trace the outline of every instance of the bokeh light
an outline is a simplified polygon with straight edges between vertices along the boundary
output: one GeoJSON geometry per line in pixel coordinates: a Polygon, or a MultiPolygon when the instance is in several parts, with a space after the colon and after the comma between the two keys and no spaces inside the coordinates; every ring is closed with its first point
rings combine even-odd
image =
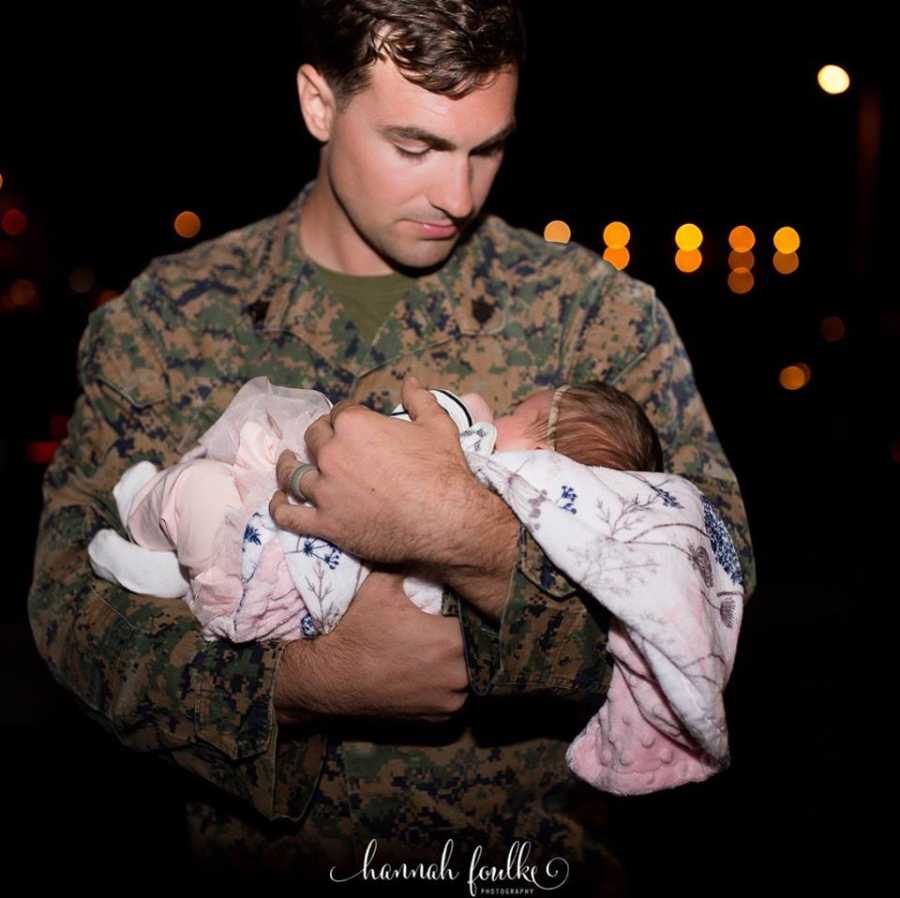
{"type": "Polygon", "coordinates": [[[49,428],[51,437],[55,440],[62,440],[67,436],[68,430],[68,420],[66,415],[50,415],[49,428]]]}
{"type": "Polygon", "coordinates": [[[626,247],[630,239],[630,229],[623,222],[615,221],[609,224],[604,228],[603,235],[603,241],[610,249],[620,249],[626,247]]]}
{"type": "Polygon", "coordinates": [[[734,294],[745,294],[751,291],[755,283],[753,274],[746,268],[738,268],[729,273],[727,281],[729,287],[734,294]]]}
{"type": "Polygon", "coordinates": [[[190,210],[186,210],[179,213],[176,217],[174,223],[174,229],[179,236],[185,239],[190,239],[196,236],[199,232],[201,228],[201,222],[199,216],[190,210]]]}
{"type": "Polygon", "coordinates": [[[784,367],[779,374],[779,383],[785,389],[793,391],[801,389],[807,385],[811,376],[811,372],[808,365],[801,363],[784,367]]]}
{"type": "Polygon", "coordinates": [[[0,226],[7,235],[12,236],[17,236],[23,233],[27,227],[27,217],[18,209],[14,208],[7,210],[0,222],[0,226]]]}
{"type": "Polygon", "coordinates": [[[4,179],[2,173],[0,173],[0,189],[2,189],[4,181],[4,179]]]}
{"type": "Polygon", "coordinates": [[[72,271],[69,277],[69,286],[72,291],[79,294],[88,294],[93,287],[95,280],[94,274],[89,268],[81,267],[72,271]]]}
{"type": "Polygon", "coordinates": [[[753,268],[755,264],[755,258],[753,252],[746,252],[730,251],[728,258],[728,264],[730,269],[745,269],[749,270],[753,268]]]}
{"type": "Polygon", "coordinates": [[[786,254],[795,253],[799,247],[800,243],[800,237],[797,231],[793,227],[786,226],[778,229],[773,236],[773,242],[776,249],[780,252],[786,254]]]}
{"type": "Polygon", "coordinates": [[[784,275],[790,274],[796,271],[799,266],[799,258],[797,253],[786,253],[776,252],[773,256],[773,266],[775,270],[784,275]]]}
{"type": "Polygon", "coordinates": [[[627,248],[623,247],[619,248],[607,247],[604,251],[602,258],[619,270],[623,270],[628,264],[630,260],[630,254],[627,248]]]}
{"type": "Polygon", "coordinates": [[[544,230],[544,241],[564,244],[568,243],[571,237],[571,230],[567,224],[560,220],[554,220],[547,224],[544,230]]]}
{"type": "Polygon", "coordinates": [[[840,66],[830,64],[822,67],[817,74],[817,81],[822,90],[829,94],[836,95],[844,92],[849,88],[850,82],[849,74],[840,66]]]}
{"type": "Polygon", "coordinates": [[[828,342],[835,342],[841,340],[845,335],[845,324],[839,316],[829,316],[822,320],[820,327],[821,334],[824,340],[828,342]]]}
{"type": "Polygon", "coordinates": [[[31,281],[27,279],[18,279],[11,284],[9,291],[9,299],[12,306],[16,308],[26,308],[35,306],[38,301],[38,290],[36,285],[31,281]]]}
{"type": "Polygon", "coordinates": [[[118,291],[108,288],[103,288],[94,299],[92,304],[94,308],[96,308],[110,301],[120,295],[118,291]]]}
{"type": "Polygon", "coordinates": [[[702,265],[702,255],[699,250],[694,250],[688,251],[681,249],[675,253],[675,265],[681,272],[690,273],[696,271],[702,265]]]}
{"type": "Polygon", "coordinates": [[[750,251],[755,244],[756,240],[754,232],[748,226],[740,225],[732,229],[728,238],[728,243],[733,250],[738,253],[746,253],[750,251]]]}
{"type": "Polygon", "coordinates": [[[687,223],[680,226],[675,233],[675,242],[679,249],[686,251],[698,250],[703,241],[703,234],[699,227],[691,223],[687,223]]]}
{"type": "Polygon", "coordinates": [[[34,441],[26,444],[25,448],[27,460],[32,464],[43,465],[49,464],[52,460],[56,450],[59,445],[59,441],[34,441]]]}
{"type": "Polygon", "coordinates": [[[892,458],[895,463],[900,463],[900,439],[894,441],[890,448],[890,453],[892,458]]]}

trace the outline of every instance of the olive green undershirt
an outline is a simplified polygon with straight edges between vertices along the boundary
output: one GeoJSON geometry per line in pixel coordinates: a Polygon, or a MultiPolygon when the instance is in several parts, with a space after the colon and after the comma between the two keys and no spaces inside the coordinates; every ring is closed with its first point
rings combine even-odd
{"type": "Polygon", "coordinates": [[[415,283],[415,278],[399,273],[370,276],[359,276],[349,275],[328,269],[311,260],[317,275],[330,292],[343,306],[348,317],[352,320],[360,334],[360,338],[364,345],[370,345],[382,323],[410,286],[415,283]]]}

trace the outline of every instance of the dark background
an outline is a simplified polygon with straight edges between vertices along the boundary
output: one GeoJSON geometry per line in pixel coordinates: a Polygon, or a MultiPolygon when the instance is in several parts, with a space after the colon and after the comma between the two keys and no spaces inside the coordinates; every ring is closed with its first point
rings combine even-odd
{"type": "MultiPolygon", "coordinates": [[[[758,563],[759,588],[747,606],[738,657],[727,695],[733,766],[714,780],[657,795],[611,802],[614,850],[626,865],[634,895],[742,892],[837,894],[846,879],[860,889],[871,860],[856,795],[880,786],[859,699],[872,676],[855,658],[865,632],[858,612],[891,596],[867,565],[890,570],[890,558],[871,551],[897,485],[900,435],[894,360],[899,333],[895,283],[887,277],[888,232],[884,199],[895,188],[896,94],[880,39],[885,24],[860,14],[856,31],[844,21],[792,23],[756,12],[728,21],[691,10],[663,22],[646,11],[618,19],[588,3],[528,3],[529,60],[520,89],[519,121],[487,207],[513,224],[541,232],[551,218],[568,222],[574,240],[600,252],[604,224],[620,218],[632,229],[630,274],[655,286],[686,344],[703,397],[743,489],[758,563]],[[749,224],[757,235],[754,289],[739,297],[726,287],[729,229],[749,224]],[[703,268],[688,276],[673,267],[673,231],[689,220],[705,231],[703,268]],[[800,270],[786,277],[773,271],[771,236],[784,223],[800,232],[800,270]],[[829,97],[815,83],[825,63],[842,64],[852,76],[848,93],[829,97]],[[811,381],[797,392],[779,386],[779,370],[798,361],[810,365],[811,381]],[[821,320],[840,315],[847,335],[833,344],[821,337],[821,320]],[[861,153],[861,120],[878,137],[861,153]]],[[[3,737],[8,751],[6,812],[18,834],[12,859],[31,865],[32,852],[77,880],[101,869],[177,869],[184,861],[178,790],[183,774],[120,747],[86,719],[50,677],[34,648],[26,613],[44,464],[34,461],[34,444],[57,440],[77,394],[75,350],[89,313],[104,291],[120,291],[157,255],[171,253],[278,211],[315,175],[319,148],[303,127],[296,96],[297,30],[289,4],[154,6],[4,14],[0,215],[13,205],[28,215],[28,229],[18,238],[0,233],[0,372],[5,413],[0,424],[0,478],[7,503],[3,558],[10,599],[2,605],[3,737]],[[174,233],[171,220],[182,208],[196,211],[204,223],[198,238],[185,242],[174,233]],[[12,284],[25,277],[37,285],[38,299],[26,308],[10,305],[12,284]],[[69,275],[78,267],[92,270],[95,284],[86,295],[72,291],[69,275]]]]}

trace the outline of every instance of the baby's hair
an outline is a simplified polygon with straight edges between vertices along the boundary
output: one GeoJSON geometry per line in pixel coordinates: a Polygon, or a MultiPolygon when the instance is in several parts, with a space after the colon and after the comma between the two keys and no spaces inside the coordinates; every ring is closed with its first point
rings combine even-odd
{"type": "MultiPolygon", "coordinates": [[[[644,471],[663,471],[662,447],[657,433],[641,406],[628,394],[599,381],[591,381],[583,384],[571,385],[559,398],[559,408],[555,431],[555,450],[581,464],[621,470],[644,471]]],[[[538,423],[539,432],[534,435],[543,442],[549,442],[548,421],[538,423]]]]}

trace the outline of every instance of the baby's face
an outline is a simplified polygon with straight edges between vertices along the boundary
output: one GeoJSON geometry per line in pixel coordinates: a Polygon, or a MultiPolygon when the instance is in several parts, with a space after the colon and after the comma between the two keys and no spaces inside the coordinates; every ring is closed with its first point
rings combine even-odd
{"type": "Polygon", "coordinates": [[[494,419],[491,409],[479,394],[467,394],[460,397],[469,409],[474,421],[492,422],[497,430],[496,451],[522,451],[550,448],[529,434],[531,427],[539,422],[545,422],[549,416],[553,391],[544,389],[532,394],[515,407],[511,414],[494,419]]]}

